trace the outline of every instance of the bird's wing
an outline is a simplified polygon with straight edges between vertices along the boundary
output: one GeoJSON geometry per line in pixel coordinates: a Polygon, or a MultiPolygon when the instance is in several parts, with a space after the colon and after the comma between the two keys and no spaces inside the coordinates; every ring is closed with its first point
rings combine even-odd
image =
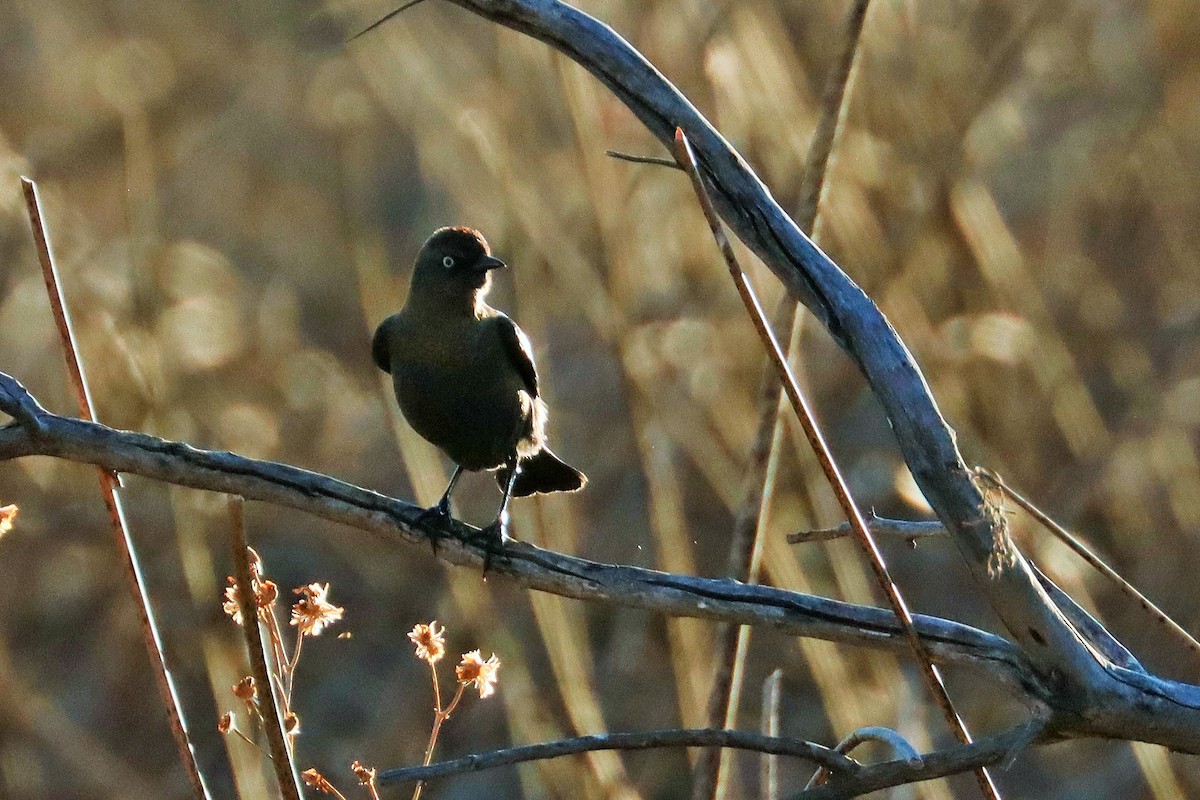
{"type": "Polygon", "coordinates": [[[533,358],[532,346],[528,338],[520,328],[508,317],[502,314],[497,314],[496,322],[504,348],[511,364],[517,370],[530,394],[536,398],[539,394],[537,373],[533,358]]]}

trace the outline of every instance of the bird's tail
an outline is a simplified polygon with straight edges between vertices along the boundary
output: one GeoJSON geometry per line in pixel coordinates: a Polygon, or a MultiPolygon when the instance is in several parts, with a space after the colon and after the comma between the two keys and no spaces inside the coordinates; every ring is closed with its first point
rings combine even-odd
{"type": "MultiPolygon", "coordinates": [[[[588,481],[584,474],[557,458],[548,447],[543,447],[535,454],[519,461],[519,472],[513,487],[513,496],[521,497],[539,493],[547,493],[563,491],[571,492],[581,489],[588,481]]],[[[506,486],[509,474],[507,469],[502,469],[496,472],[497,480],[502,489],[506,486]]]]}

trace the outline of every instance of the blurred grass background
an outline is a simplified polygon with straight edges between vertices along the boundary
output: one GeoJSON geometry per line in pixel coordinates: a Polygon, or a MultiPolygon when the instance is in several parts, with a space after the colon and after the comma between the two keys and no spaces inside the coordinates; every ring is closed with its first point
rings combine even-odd
{"type": "MultiPolygon", "coordinates": [[[[292,463],[428,504],[443,490],[447,464],[406,428],[367,350],[374,325],[402,302],[412,256],[437,225],[476,225],[511,266],[491,295],[533,337],[550,399],[554,448],[592,478],[583,494],[516,503],[516,536],[584,557],[720,576],[752,431],[761,351],[681,173],[606,159],[604,149],[660,153],[638,122],[581,69],[543,46],[444,3],[425,3],[350,46],[343,40],[390,9],[383,3],[0,2],[0,366],[59,414],[73,411],[16,176],[38,179],[100,418],[107,424],[292,463]]],[[[1184,0],[1111,3],[876,0],[868,15],[845,129],[834,153],[819,221],[820,243],[882,306],[920,363],[969,460],[995,469],[1105,553],[1121,571],[1192,631],[1200,620],[1195,577],[1200,521],[1200,227],[1200,23],[1184,0]]],[[[354,638],[310,642],[298,677],[299,759],[353,790],[352,758],[382,768],[420,761],[431,717],[428,679],[404,635],[415,622],[438,618],[449,628],[452,653],[479,647],[503,658],[498,696],[459,711],[443,732],[442,756],[574,734],[702,722],[713,626],[532,594],[288,511],[251,505],[248,530],[281,587],[328,579],[354,638]]],[[[0,502],[22,505],[17,527],[0,546],[0,798],[186,797],[90,468],[41,458],[0,465],[0,502]]],[[[589,0],[581,4],[631,40],[708,115],[788,206],[795,206],[824,76],[839,48],[844,3],[589,0]]],[[[244,669],[235,628],[219,612],[227,548],[221,499],[129,478],[126,501],[205,769],[220,796],[233,796],[231,758],[245,797],[264,797],[260,755],[214,730],[244,669]]],[[[754,631],[741,724],[757,728],[759,686],[772,669],[783,668],[783,734],[830,741],[864,724],[893,725],[923,747],[948,739],[905,659],[754,631]]],[[[811,323],[802,340],[803,377],[862,506],[890,516],[925,514],[880,413],[853,367],[811,323]]],[[[1082,742],[1040,749],[997,778],[1007,798],[1179,798],[1200,792],[1196,760],[1117,743],[1082,742]]],[[[786,532],[840,521],[804,444],[790,440],[769,518],[765,581],[865,603],[874,595],[852,542],[787,547],[786,532]]],[[[660,752],[554,761],[431,785],[428,797],[686,798],[685,754],[660,752]]],[[[1195,681],[1196,661],[1057,544],[1014,514],[1021,546],[1159,673],[1195,681]]],[[[914,608],[996,628],[949,543],[887,549],[914,608]]],[[[1015,718],[1017,709],[976,674],[953,670],[950,688],[977,734],[1015,718]]],[[[486,523],[497,497],[490,479],[465,481],[459,515],[486,523]]],[[[894,791],[898,798],[976,797],[970,777],[894,791]]],[[[757,761],[739,755],[733,796],[757,797],[757,761]]],[[[776,280],[744,257],[768,305],[780,295],[776,280]]],[[[788,786],[806,779],[802,765],[784,763],[788,786]]]]}

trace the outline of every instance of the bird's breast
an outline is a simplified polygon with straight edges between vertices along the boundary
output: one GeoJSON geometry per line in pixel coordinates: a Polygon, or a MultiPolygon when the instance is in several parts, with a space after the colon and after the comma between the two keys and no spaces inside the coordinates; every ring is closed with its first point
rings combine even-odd
{"type": "Polygon", "coordinates": [[[430,337],[423,346],[403,348],[402,352],[393,354],[393,378],[397,400],[407,421],[422,436],[445,451],[450,458],[468,469],[489,469],[503,464],[532,433],[534,403],[503,350],[475,331],[464,331],[451,336],[430,337]]]}

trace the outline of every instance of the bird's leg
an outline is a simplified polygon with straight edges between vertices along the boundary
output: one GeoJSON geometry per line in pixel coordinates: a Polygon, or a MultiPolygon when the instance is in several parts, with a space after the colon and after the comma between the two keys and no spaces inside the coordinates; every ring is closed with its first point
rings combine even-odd
{"type": "Polygon", "coordinates": [[[452,492],[464,470],[461,465],[456,465],[447,487],[442,497],[436,506],[430,509],[435,511],[441,516],[449,518],[451,514],[450,499],[452,492]]]}
{"type": "MultiPolygon", "coordinates": [[[[442,522],[451,519],[450,497],[463,471],[462,465],[457,465],[442,497],[436,505],[422,512],[419,519],[426,522],[442,522]]],[[[436,535],[431,535],[430,540],[434,555],[437,556],[437,539],[436,535]]]]}
{"type": "Polygon", "coordinates": [[[493,553],[503,553],[504,542],[508,539],[509,515],[507,509],[520,468],[517,456],[515,454],[506,461],[506,466],[509,471],[500,506],[495,520],[480,531],[481,543],[485,551],[483,575],[489,570],[493,553]]]}

